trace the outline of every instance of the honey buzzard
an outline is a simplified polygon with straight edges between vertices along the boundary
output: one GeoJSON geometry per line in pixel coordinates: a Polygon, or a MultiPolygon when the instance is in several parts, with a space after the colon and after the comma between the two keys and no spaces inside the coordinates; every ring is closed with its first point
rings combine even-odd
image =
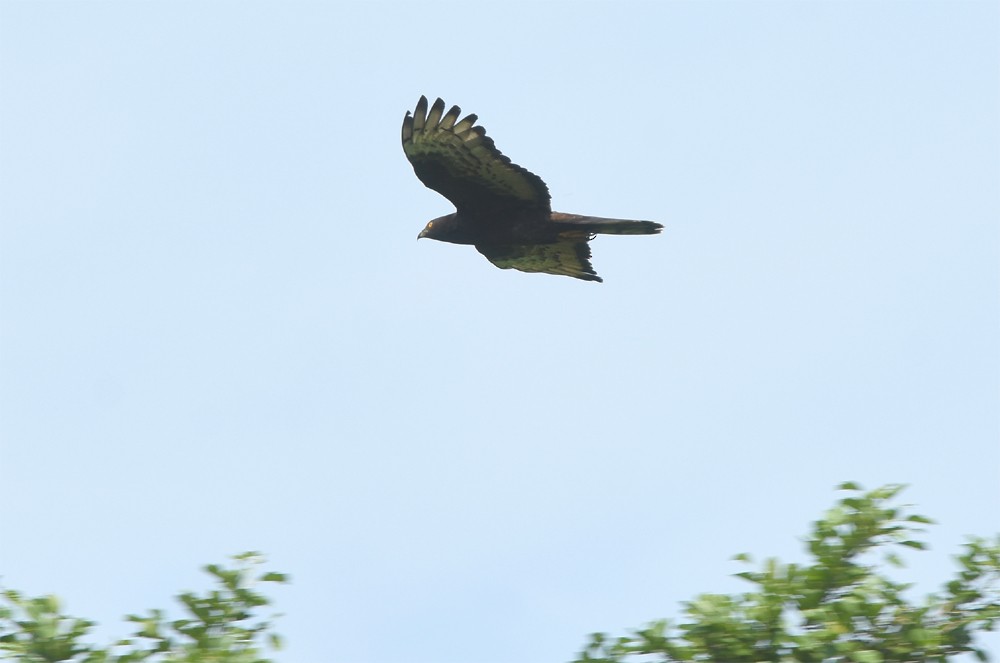
{"type": "Polygon", "coordinates": [[[431,220],[417,237],[473,246],[498,268],[571,276],[584,280],[602,282],[590,263],[591,254],[588,242],[597,234],[640,235],[660,233],[663,225],[650,221],[628,220],[552,212],[548,188],[541,178],[514,163],[497,149],[482,126],[474,126],[478,116],[471,114],[459,121],[460,107],[454,106],[445,114],[445,102],[439,97],[427,113],[428,100],[422,95],[412,115],[407,112],[402,124],[402,147],[417,176],[425,185],[441,194],[455,205],[457,212],[431,220]]]}

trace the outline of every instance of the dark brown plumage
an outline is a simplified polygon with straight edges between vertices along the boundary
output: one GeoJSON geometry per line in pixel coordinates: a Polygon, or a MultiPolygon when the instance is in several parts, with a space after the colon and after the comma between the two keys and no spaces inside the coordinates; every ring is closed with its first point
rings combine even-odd
{"type": "Polygon", "coordinates": [[[412,115],[407,112],[402,125],[403,149],[417,176],[426,186],[442,194],[456,206],[456,212],[430,221],[417,237],[473,246],[499,268],[565,275],[585,280],[602,281],[591,266],[589,241],[597,234],[656,234],[663,226],[654,222],[595,217],[551,212],[549,189],[538,176],[515,164],[498,150],[483,128],[475,125],[478,116],[471,114],[459,121],[460,107],[454,106],[444,114],[445,104],[439,97],[427,113],[428,101],[422,95],[412,115]]]}

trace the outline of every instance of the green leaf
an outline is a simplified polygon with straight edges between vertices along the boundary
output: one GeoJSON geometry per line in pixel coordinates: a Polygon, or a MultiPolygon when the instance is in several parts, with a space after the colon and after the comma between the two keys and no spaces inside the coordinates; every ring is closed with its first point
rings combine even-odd
{"type": "Polygon", "coordinates": [[[890,565],[896,568],[902,568],[906,565],[901,558],[896,553],[890,552],[885,555],[885,561],[890,565]]]}
{"type": "Polygon", "coordinates": [[[263,574],[260,578],[260,580],[266,582],[271,582],[286,583],[290,582],[290,576],[284,573],[270,572],[263,574]]]}
{"type": "Polygon", "coordinates": [[[914,514],[916,515],[911,515],[906,518],[906,521],[911,522],[926,524],[936,524],[934,520],[925,516],[914,514]]]}

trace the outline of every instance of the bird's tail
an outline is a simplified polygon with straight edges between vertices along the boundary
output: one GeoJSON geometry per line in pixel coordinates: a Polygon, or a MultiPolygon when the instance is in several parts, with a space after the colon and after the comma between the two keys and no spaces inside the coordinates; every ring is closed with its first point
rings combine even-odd
{"type": "Polygon", "coordinates": [[[552,221],[564,226],[568,231],[576,230],[600,234],[633,235],[643,235],[659,233],[664,228],[661,224],[644,220],[632,220],[596,217],[554,212],[550,215],[552,221]]]}

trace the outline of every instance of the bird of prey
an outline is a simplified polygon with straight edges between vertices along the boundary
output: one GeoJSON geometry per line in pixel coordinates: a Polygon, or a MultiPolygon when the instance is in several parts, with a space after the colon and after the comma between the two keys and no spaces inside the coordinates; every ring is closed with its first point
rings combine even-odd
{"type": "Polygon", "coordinates": [[[542,179],[514,163],[497,149],[483,127],[474,125],[478,117],[472,113],[459,121],[461,109],[454,105],[446,114],[444,101],[438,98],[428,111],[428,100],[422,95],[412,115],[407,112],[402,124],[402,147],[417,176],[425,185],[441,194],[455,205],[457,212],[431,220],[417,237],[473,246],[498,268],[564,275],[584,280],[602,282],[590,263],[591,254],[588,242],[597,234],[640,235],[660,233],[663,225],[650,221],[614,219],[552,212],[548,188],[542,179]]]}

